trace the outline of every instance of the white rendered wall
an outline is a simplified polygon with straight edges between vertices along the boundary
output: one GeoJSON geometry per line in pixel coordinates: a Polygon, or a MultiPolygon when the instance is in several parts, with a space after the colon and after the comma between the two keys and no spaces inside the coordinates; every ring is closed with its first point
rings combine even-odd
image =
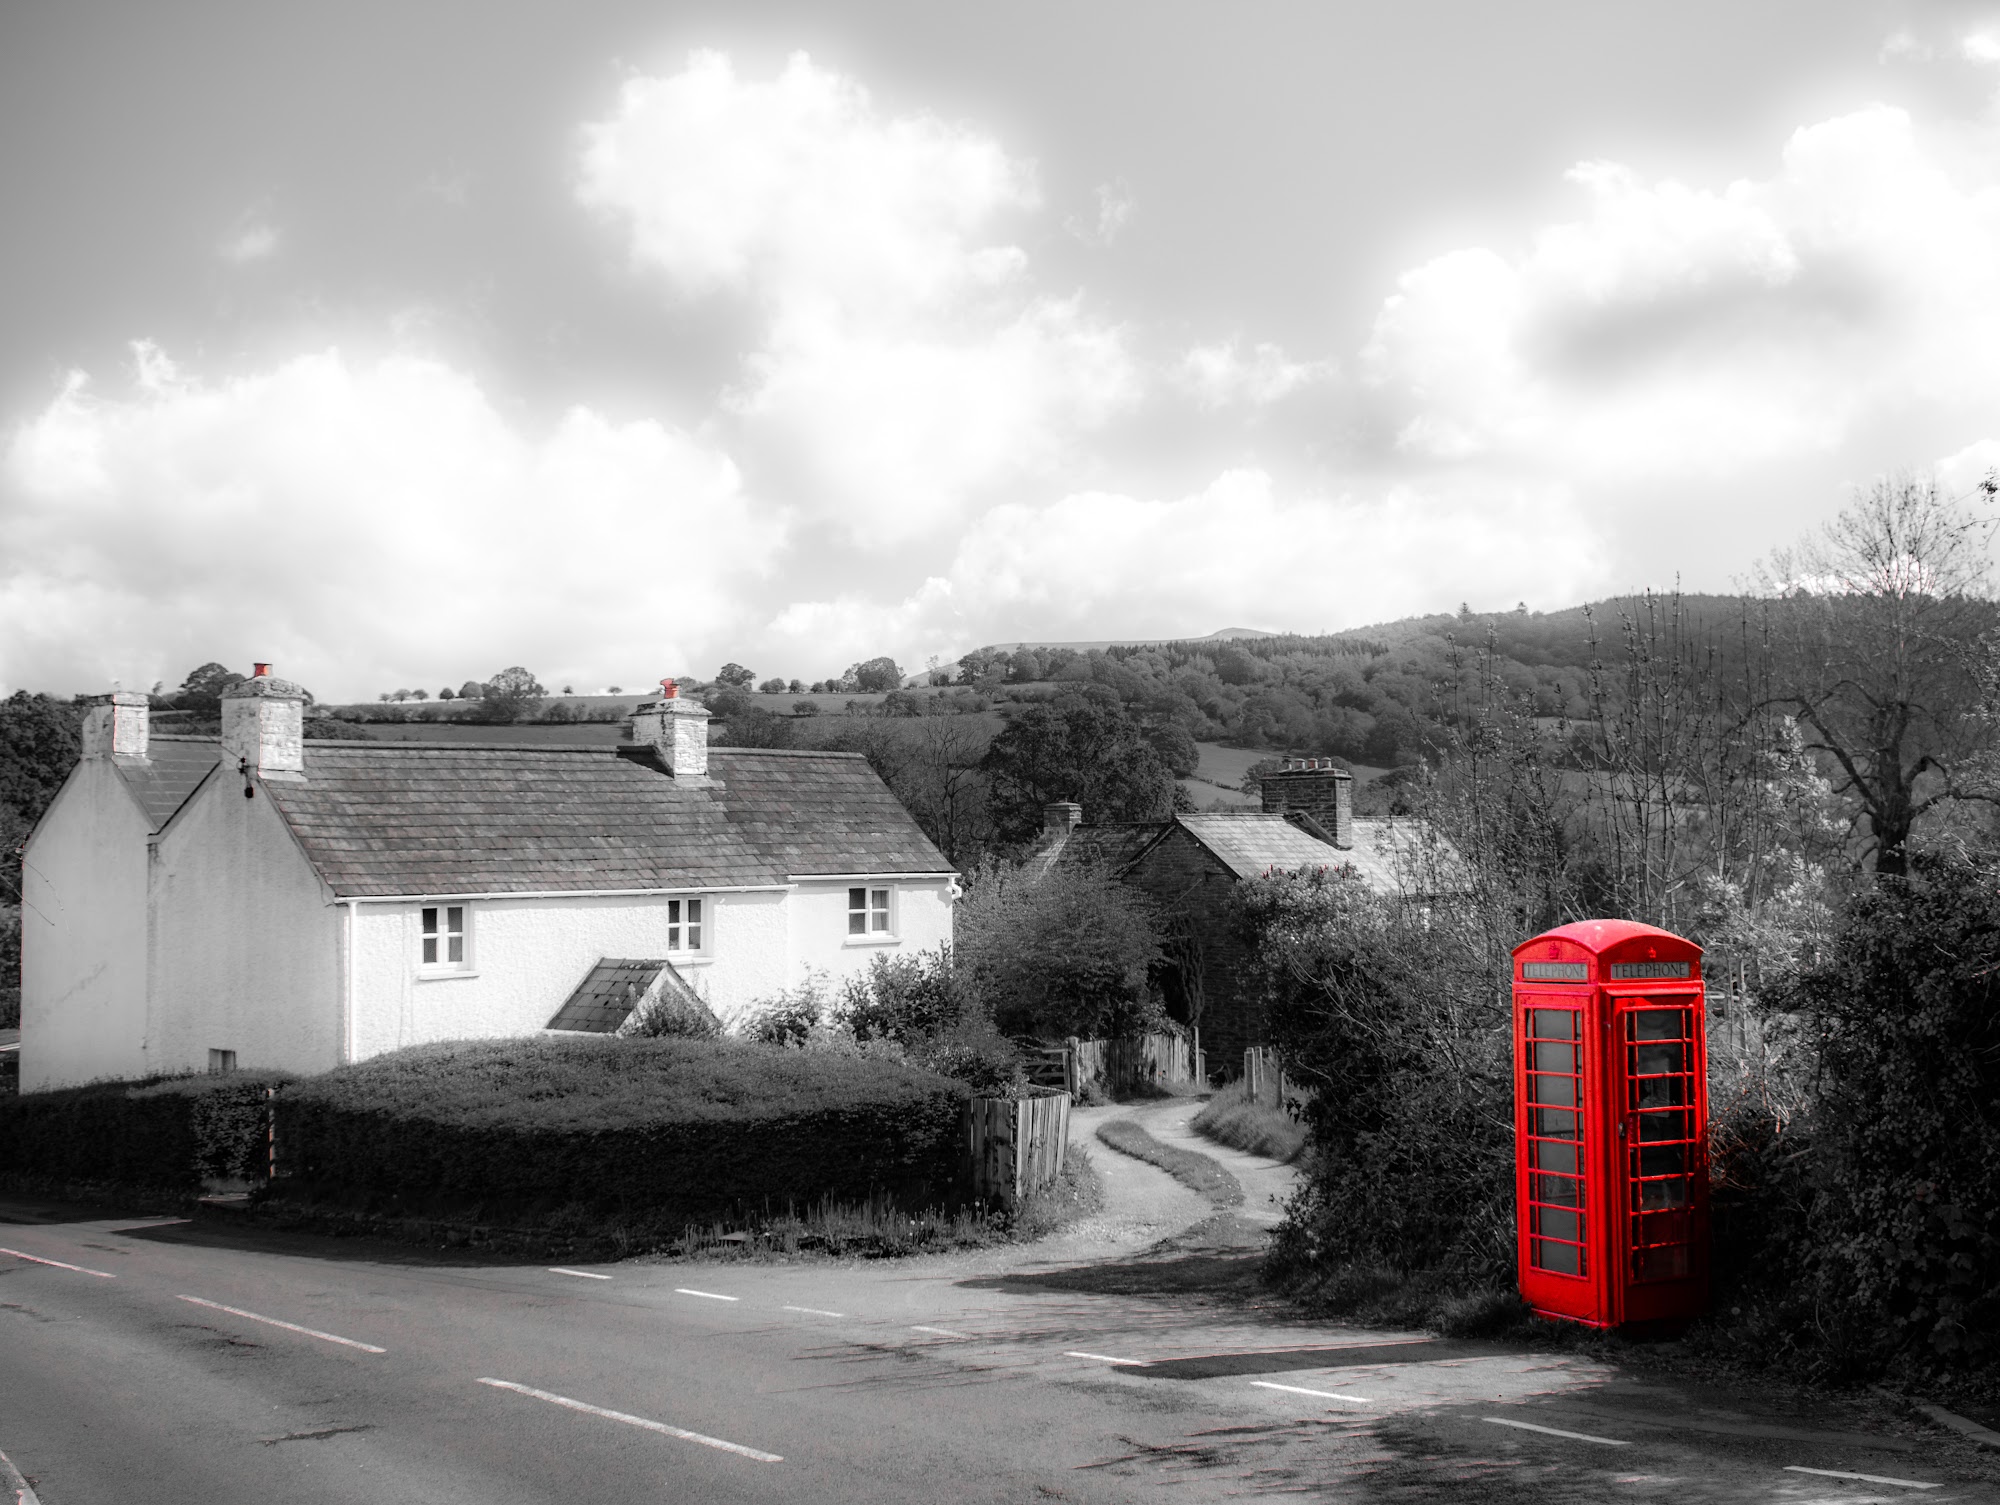
{"type": "Polygon", "coordinates": [[[79,763],[36,829],[24,853],[22,923],[22,1006],[21,1091],[32,1091],[102,1079],[132,1079],[148,1074],[146,1038],[147,878],[149,825],[115,767],[102,757],[79,763]]]}
{"type": "Polygon", "coordinates": [[[157,840],[152,899],[152,1002],[148,1027],[150,1068],[162,1072],[206,1070],[209,1049],[234,1050],[240,1069],[275,1067],[305,1074],[327,1070],[341,1062],[342,1028],[338,910],[262,786],[246,800],[243,778],[225,763],[157,840]]]}
{"type": "Polygon", "coordinates": [[[740,1016],[751,1001],[778,992],[787,982],[786,893],[775,891],[594,898],[468,900],[468,964],[461,973],[421,967],[420,903],[363,903],[355,906],[355,1060],[433,1040],[522,1036],[541,1030],[601,958],[668,958],[727,1024],[740,1016]],[[704,955],[692,957],[668,951],[668,899],[701,898],[704,909],[704,955]]]}
{"type": "Polygon", "coordinates": [[[827,974],[836,981],[865,971],[874,955],[909,955],[951,943],[952,937],[952,903],[949,879],[843,881],[798,879],[791,897],[790,932],[794,982],[813,969],[827,974]],[[892,888],[893,938],[857,937],[848,934],[848,892],[851,887],[892,888]]]}

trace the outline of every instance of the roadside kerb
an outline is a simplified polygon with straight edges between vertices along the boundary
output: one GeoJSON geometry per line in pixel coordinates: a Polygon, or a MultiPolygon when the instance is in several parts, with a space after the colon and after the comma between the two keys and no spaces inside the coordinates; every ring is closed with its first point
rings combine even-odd
{"type": "Polygon", "coordinates": [[[4,1452],[0,1452],[0,1490],[7,1491],[14,1505],[39,1505],[37,1495],[4,1452]]]}

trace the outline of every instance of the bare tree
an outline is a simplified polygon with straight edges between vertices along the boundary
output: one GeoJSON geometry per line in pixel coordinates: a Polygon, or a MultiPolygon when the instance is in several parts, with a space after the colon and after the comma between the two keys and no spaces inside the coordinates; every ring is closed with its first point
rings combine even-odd
{"type": "Polygon", "coordinates": [[[1875,872],[1905,872],[1905,851],[1917,819],[1948,801],[1996,798],[1987,769],[1995,722],[1984,714],[1996,623],[1988,548],[1994,524],[1983,508],[1997,490],[1991,475],[1970,499],[1948,496],[1933,479],[1904,475],[1876,481],[1818,534],[1773,555],[1759,575],[1770,621],[1771,703],[1797,719],[1807,751],[1831,762],[1836,792],[1847,802],[1875,872]]]}

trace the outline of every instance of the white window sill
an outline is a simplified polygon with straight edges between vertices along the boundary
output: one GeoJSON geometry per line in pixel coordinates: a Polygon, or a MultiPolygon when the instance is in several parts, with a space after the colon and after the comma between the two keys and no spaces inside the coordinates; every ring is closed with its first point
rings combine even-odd
{"type": "Polygon", "coordinates": [[[429,968],[417,970],[414,975],[415,981],[422,982],[475,978],[480,975],[479,970],[456,968],[429,968]]]}
{"type": "Polygon", "coordinates": [[[707,966],[713,964],[715,959],[712,954],[693,954],[668,952],[665,959],[677,968],[707,966]]]}
{"type": "Polygon", "coordinates": [[[899,944],[900,936],[878,932],[860,936],[849,935],[844,938],[843,945],[851,947],[858,947],[899,944]]]}

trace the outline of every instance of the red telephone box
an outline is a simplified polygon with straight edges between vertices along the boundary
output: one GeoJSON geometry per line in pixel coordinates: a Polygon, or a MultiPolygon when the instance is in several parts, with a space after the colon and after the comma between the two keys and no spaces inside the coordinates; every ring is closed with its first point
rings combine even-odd
{"type": "Polygon", "coordinates": [[[1600,1327],[1690,1319],[1705,1310],[1708,1296],[1708,1212],[1706,1067],[1701,947],[1661,929],[1626,921],[1595,920],[1558,927],[1515,947],[1513,989],[1519,1272],[1522,1295],[1536,1313],[1600,1327]]]}

